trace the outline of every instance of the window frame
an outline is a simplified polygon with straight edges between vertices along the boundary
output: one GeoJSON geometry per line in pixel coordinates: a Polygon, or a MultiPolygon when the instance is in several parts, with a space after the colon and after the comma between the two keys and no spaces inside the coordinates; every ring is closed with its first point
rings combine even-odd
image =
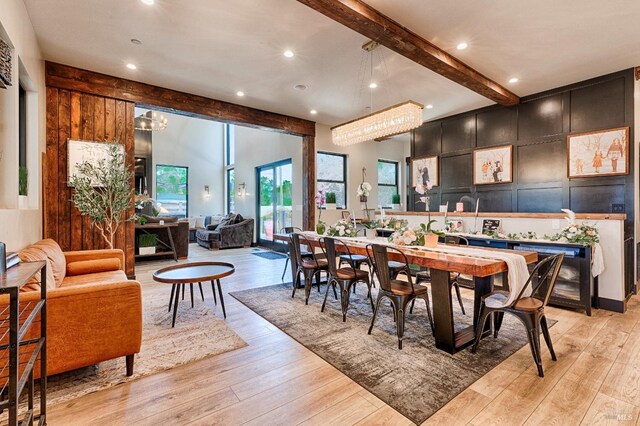
{"type": "Polygon", "coordinates": [[[225,193],[226,197],[225,209],[227,214],[232,212],[231,205],[232,197],[230,196],[233,192],[234,196],[234,210],[235,208],[235,167],[231,166],[227,166],[225,170],[225,185],[226,189],[225,193]],[[230,174],[233,173],[234,177],[233,186],[233,191],[230,191],[230,174]]]}
{"type": "MultiPolygon", "coordinates": [[[[321,154],[330,156],[341,157],[343,162],[343,180],[333,180],[316,178],[316,193],[318,189],[318,183],[320,182],[333,183],[344,184],[345,190],[345,203],[343,207],[336,206],[337,209],[342,210],[348,210],[348,193],[347,178],[348,174],[347,167],[347,155],[340,153],[325,151],[316,151],[316,164],[317,162],[317,156],[321,154]]],[[[317,170],[316,173],[317,176],[317,170]]]]}
{"type": "MultiPolygon", "coordinates": [[[[395,168],[395,184],[380,183],[380,177],[378,174],[377,180],[377,184],[378,188],[382,187],[395,188],[397,194],[400,194],[399,181],[400,181],[399,170],[399,162],[391,160],[379,159],[378,158],[376,166],[380,163],[394,164],[395,168]]],[[[393,204],[386,206],[379,203],[382,208],[392,208],[393,204]]],[[[380,194],[379,188],[377,193],[380,194]]]]}
{"type": "Polygon", "coordinates": [[[223,129],[223,136],[224,144],[223,148],[224,160],[223,174],[224,184],[224,199],[225,197],[224,207],[227,214],[232,212],[231,209],[231,202],[232,200],[230,194],[233,194],[234,202],[234,210],[235,208],[235,195],[236,191],[235,176],[235,132],[233,124],[225,123],[223,129]],[[233,193],[229,192],[230,188],[229,175],[232,171],[234,174],[234,184],[233,193]],[[234,162],[231,164],[231,143],[234,142],[234,162]]]}
{"type": "Polygon", "coordinates": [[[20,84],[18,84],[19,88],[19,145],[18,149],[19,153],[19,167],[27,167],[28,162],[27,157],[27,90],[20,84]]]}

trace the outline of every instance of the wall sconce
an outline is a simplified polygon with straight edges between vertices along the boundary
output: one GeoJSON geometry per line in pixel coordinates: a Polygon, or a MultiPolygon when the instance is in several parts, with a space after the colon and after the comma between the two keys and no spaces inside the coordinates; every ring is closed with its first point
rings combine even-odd
{"type": "Polygon", "coordinates": [[[210,198],[211,194],[210,193],[210,189],[209,185],[205,185],[204,188],[204,198],[210,198]]]}
{"type": "Polygon", "coordinates": [[[239,197],[244,198],[248,195],[246,191],[246,183],[242,182],[244,183],[239,184],[238,187],[238,191],[237,193],[239,197]]]}

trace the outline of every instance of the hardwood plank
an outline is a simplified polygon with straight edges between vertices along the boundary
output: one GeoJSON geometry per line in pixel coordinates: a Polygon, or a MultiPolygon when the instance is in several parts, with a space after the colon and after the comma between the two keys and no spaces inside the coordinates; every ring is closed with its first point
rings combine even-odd
{"type": "MultiPolygon", "coordinates": [[[[131,276],[135,274],[135,230],[133,221],[128,221],[121,225],[122,229],[118,230],[124,234],[123,237],[118,234],[116,236],[117,246],[123,249],[125,253],[125,263],[127,275],[131,276]]],[[[134,170],[135,156],[135,142],[134,133],[135,105],[131,102],[125,103],[125,127],[124,140],[127,166],[130,170],[134,170]]],[[[134,203],[134,198],[132,197],[129,211],[127,213],[127,218],[132,218],[135,212],[134,203]]],[[[135,184],[133,175],[130,182],[132,189],[135,184]]]]}
{"type": "Polygon", "coordinates": [[[586,413],[591,403],[597,394],[597,390],[591,387],[585,386],[567,379],[563,378],[557,384],[545,398],[532,415],[526,420],[525,425],[579,425],[583,417],[586,413]]]}
{"type": "MultiPolygon", "coordinates": [[[[83,140],[93,141],[94,131],[94,108],[95,110],[94,96],[83,94],[81,100],[81,132],[83,140]]],[[[93,249],[93,238],[95,230],[88,216],[82,216],[82,249],[87,250],[93,249]]]]}
{"type": "Polygon", "coordinates": [[[58,121],[58,96],[59,92],[57,89],[48,87],[46,92],[46,158],[47,172],[43,177],[43,187],[47,202],[44,203],[44,234],[45,238],[58,239],[59,230],[58,213],[58,177],[58,137],[59,137],[57,125],[58,121]]]}
{"type": "Polygon", "coordinates": [[[61,247],[63,251],[68,251],[71,247],[71,229],[70,196],[67,184],[67,140],[70,136],[71,119],[70,116],[70,92],[63,90],[59,91],[58,110],[58,179],[57,183],[58,187],[58,207],[59,229],[57,242],[61,247]]]}
{"type": "Polygon", "coordinates": [[[449,426],[460,425],[465,425],[483,409],[490,403],[492,399],[470,388],[467,388],[422,424],[423,425],[438,425],[445,424],[449,426]]]}
{"type": "Polygon", "coordinates": [[[377,426],[392,425],[397,426],[414,425],[411,421],[389,406],[387,405],[381,408],[380,408],[356,424],[359,426],[377,426]]]}
{"type": "Polygon", "coordinates": [[[607,395],[633,405],[640,406],[640,370],[635,364],[626,364],[615,362],[614,363],[600,389],[600,393],[607,395]]]}
{"type": "Polygon", "coordinates": [[[320,426],[329,425],[352,425],[368,416],[379,409],[363,397],[358,392],[348,397],[342,401],[309,418],[300,425],[311,426],[316,425],[320,426]]]}
{"type": "MultiPolygon", "coordinates": [[[[82,94],[75,92],[71,92],[71,111],[71,139],[83,139],[82,128],[82,108],[81,104],[82,100],[82,94]]],[[[71,237],[70,246],[71,244],[71,250],[81,250],[83,238],[82,235],[82,225],[83,219],[77,207],[72,203],[70,203],[71,219],[70,227],[71,237]]],[[[69,199],[71,199],[72,193],[72,189],[68,188],[69,199]]]]}
{"type": "Polygon", "coordinates": [[[608,396],[602,393],[598,393],[589,409],[582,420],[582,425],[612,425],[610,426],[619,425],[624,422],[624,424],[636,424],[640,416],[640,408],[608,396]]]}
{"type": "Polygon", "coordinates": [[[463,86],[504,106],[515,105],[519,103],[519,97],[496,82],[490,79],[461,61],[367,4],[360,0],[297,0],[301,3],[306,5],[341,24],[385,46],[395,52],[463,86]]]}
{"type": "Polygon", "coordinates": [[[176,111],[186,113],[191,116],[253,127],[270,129],[299,136],[315,136],[315,123],[304,119],[292,117],[239,105],[138,82],[110,76],[47,61],[45,65],[45,81],[47,86],[55,87],[125,101],[151,106],[155,109],[175,113],[176,111]]]}

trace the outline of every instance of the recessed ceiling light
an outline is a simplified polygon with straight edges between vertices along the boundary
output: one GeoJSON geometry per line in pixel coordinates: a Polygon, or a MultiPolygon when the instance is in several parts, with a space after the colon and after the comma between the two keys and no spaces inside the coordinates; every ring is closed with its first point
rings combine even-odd
{"type": "Polygon", "coordinates": [[[427,105],[426,106],[427,109],[432,109],[433,107],[433,105],[429,104],[427,105]]]}
{"type": "Polygon", "coordinates": [[[299,90],[301,90],[302,91],[307,89],[307,86],[303,84],[298,84],[294,86],[294,89],[299,90]]]}
{"type": "Polygon", "coordinates": [[[378,86],[375,82],[371,82],[369,86],[369,88],[374,89],[378,87],[378,86]]]}
{"type": "Polygon", "coordinates": [[[245,95],[245,93],[241,91],[239,91],[235,94],[239,97],[244,97],[245,95]]]}
{"type": "Polygon", "coordinates": [[[138,39],[133,38],[130,40],[132,44],[136,45],[140,45],[143,43],[138,39]]]}
{"type": "Polygon", "coordinates": [[[514,77],[510,79],[509,78],[509,83],[516,83],[520,80],[518,78],[514,77]]]}
{"type": "Polygon", "coordinates": [[[462,42],[458,44],[457,47],[458,50],[463,50],[467,48],[468,46],[469,45],[465,42],[462,42]]]}
{"type": "Polygon", "coordinates": [[[132,70],[136,70],[137,68],[137,66],[136,65],[132,63],[129,63],[125,66],[129,69],[132,70]]]}
{"type": "Polygon", "coordinates": [[[310,110],[310,114],[314,115],[318,113],[317,112],[316,110],[310,110]]]}
{"type": "Polygon", "coordinates": [[[155,0],[141,0],[144,4],[149,5],[153,5],[155,2],[155,0]]]}
{"type": "Polygon", "coordinates": [[[283,54],[284,54],[284,56],[288,58],[292,58],[294,56],[294,52],[291,50],[285,50],[283,54]]]}

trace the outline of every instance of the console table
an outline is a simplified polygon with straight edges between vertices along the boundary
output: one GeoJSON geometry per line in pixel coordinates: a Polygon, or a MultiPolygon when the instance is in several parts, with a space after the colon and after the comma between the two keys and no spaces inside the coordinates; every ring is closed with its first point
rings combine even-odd
{"type": "Polygon", "coordinates": [[[137,236],[141,234],[157,234],[160,232],[166,232],[168,238],[169,244],[168,244],[157,238],[157,244],[168,250],[158,252],[151,254],[136,254],[135,259],[154,258],[163,256],[172,255],[176,262],[178,259],[174,241],[172,233],[172,229],[179,226],[177,222],[171,222],[162,224],[158,223],[148,223],[143,225],[139,224],[135,224],[136,239],[135,237],[136,251],[138,248],[138,240],[137,236]]]}
{"type": "Polygon", "coordinates": [[[47,386],[46,369],[46,261],[24,262],[12,267],[0,274],[0,294],[7,294],[9,298],[9,305],[0,311],[0,332],[3,336],[0,340],[0,352],[3,359],[10,361],[0,368],[0,387],[2,395],[7,395],[7,399],[0,400],[0,410],[8,410],[8,424],[12,426],[20,424],[31,425],[37,417],[39,425],[46,425],[46,390],[47,386]],[[20,289],[30,281],[37,273],[41,274],[41,290],[39,299],[20,302],[20,289]],[[39,379],[40,408],[38,417],[34,413],[34,367],[39,358],[40,365],[39,379]],[[22,420],[18,419],[19,399],[26,387],[28,394],[27,410],[22,420]],[[39,337],[31,337],[34,333],[31,329],[39,321],[39,337]]]}

